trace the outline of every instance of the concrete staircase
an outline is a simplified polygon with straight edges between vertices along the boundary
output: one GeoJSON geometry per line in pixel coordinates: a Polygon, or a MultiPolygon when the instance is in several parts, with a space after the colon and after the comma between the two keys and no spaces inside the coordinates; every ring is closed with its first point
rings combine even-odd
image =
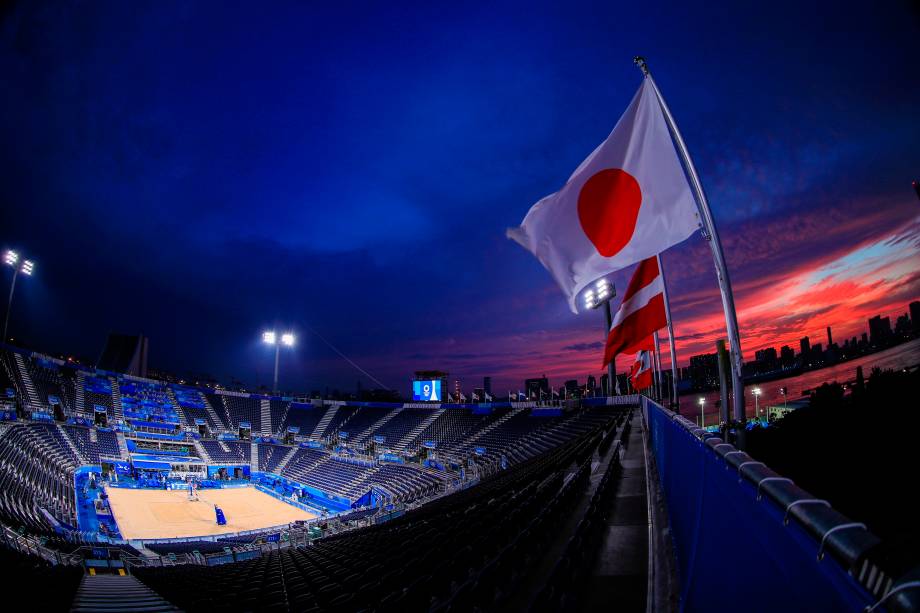
{"type": "Polygon", "coordinates": [[[251,454],[250,464],[252,472],[261,472],[260,468],[258,444],[252,441],[251,446],[251,454]]]}
{"type": "MultiPolygon", "coordinates": [[[[67,432],[60,423],[56,423],[55,425],[62,437],[67,442],[68,447],[79,460],[80,464],[89,464],[88,460],[87,460],[76,446],[67,432]]],[[[95,429],[92,429],[94,434],[95,429]]]]}
{"type": "Polygon", "coordinates": [[[264,436],[271,435],[272,431],[271,420],[271,409],[270,400],[262,399],[260,401],[261,418],[260,433],[264,436]]]}
{"type": "Polygon", "coordinates": [[[184,429],[189,425],[185,414],[173,390],[169,385],[165,385],[167,396],[178,416],[180,423],[180,427],[184,429]]]}
{"type": "Polygon", "coordinates": [[[476,442],[480,438],[500,425],[515,416],[526,410],[526,407],[522,407],[513,409],[508,413],[487,426],[472,436],[466,439],[466,444],[471,444],[476,442]]]}
{"type": "Polygon", "coordinates": [[[297,452],[298,447],[292,447],[287,453],[283,459],[278,464],[275,469],[275,474],[280,474],[297,452]]]}
{"type": "Polygon", "coordinates": [[[192,439],[193,444],[199,456],[207,463],[212,463],[211,459],[205,448],[198,439],[192,439]]]}
{"type": "MultiPolygon", "coordinates": [[[[72,611],[80,613],[87,612],[155,612],[179,610],[133,576],[105,575],[85,575],[75,596],[72,611]]],[[[48,586],[50,590],[55,586],[48,586]]]]}
{"type": "Polygon", "coordinates": [[[371,437],[371,435],[392,419],[404,409],[400,407],[388,412],[368,428],[359,433],[355,437],[354,435],[349,439],[357,443],[360,443],[365,441],[371,437]]]}
{"type": "Polygon", "coordinates": [[[211,403],[204,394],[199,392],[205,405],[208,416],[213,423],[212,428],[214,432],[224,428],[223,423],[211,403]]]}
{"type": "Polygon", "coordinates": [[[116,438],[121,456],[122,459],[127,459],[131,456],[127,446],[125,436],[123,432],[117,431],[116,434],[116,438]]]}
{"type": "Polygon", "coordinates": [[[403,450],[429,426],[436,421],[447,409],[439,408],[431,412],[432,414],[424,420],[395,445],[394,448],[398,450],[403,450]]]}
{"type": "Polygon", "coordinates": [[[79,414],[86,414],[85,403],[85,374],[82,370],[78,370],[76,374],[75,391],[75,405],[74,410],[79,414]]]}
{"type": "Polygon", "coordinates": [[[288,415],[291,409],[291,402],[287,402],[284,407],[279,423],[278,430],[271,433],[276,436],[283,437],[285,436],[285,427],[287,420],[288,415]]]}
{"type": "Polygon", "coordinates": [[[319,422],[310,436],[311,439],[317,439],[321,438],[322,434],[326,429],[338,410],[340,405],[333,405],[328,407],[325,414],[319,422]]]}
{"type": "Polygon", "coordinates": [[[15,352],[14,359],[27,397],[26,399],[31,410],[43,410],[42,404],[36,389],[26,366],[25,360],[21,354],[15,352]]]}
{"type": "Polygon", "coordinates": [[[124,421],[123,405],[122,404],[120,389],[117,379],[114,377],[109,377],[109,381],[111,382],[112,391],[113,409],[114,414],[117,421],[124,421]]]}

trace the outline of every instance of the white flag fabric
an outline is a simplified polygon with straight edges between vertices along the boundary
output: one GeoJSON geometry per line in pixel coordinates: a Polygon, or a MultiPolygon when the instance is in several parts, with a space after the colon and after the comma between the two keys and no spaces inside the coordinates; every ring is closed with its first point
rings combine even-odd
{"type": "Polygon", "coordinates": [[[549,271],[565,293],[572,311],[577,313],[576,298],[583,289],[600,277],[651,257],[688,238],[700,225],[696,204],[673,144],[661,107],[651,83],[646,79],[609,136],[575,171],[561,190],[542,199],[532,207],[519,227],[509,229],[507,235],[535,255],[549,271]]]}

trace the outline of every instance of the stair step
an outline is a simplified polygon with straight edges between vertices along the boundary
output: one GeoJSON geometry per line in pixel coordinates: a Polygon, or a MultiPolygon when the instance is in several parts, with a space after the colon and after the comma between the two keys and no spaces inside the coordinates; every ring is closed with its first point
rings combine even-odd
{"type": "Polygon", "coordinates": [[[178,609],[131,575],[124,576],[106,575],[95,576],[85,575],[82,580],[74,600],[72,612],[112,611],[139,612],[177,611],[178,609]]]}

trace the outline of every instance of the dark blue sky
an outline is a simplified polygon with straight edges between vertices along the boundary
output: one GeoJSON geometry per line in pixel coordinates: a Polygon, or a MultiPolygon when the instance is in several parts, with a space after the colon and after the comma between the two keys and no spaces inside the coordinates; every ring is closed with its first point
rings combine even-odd
{"type": "MultiPolygon", "coordinates": [[[[708,189],[738,288],[746,355],[776,337],[779,344],[827,324],[856,327],[867,312],[891,310],[917,295],[918,204],[908,184],[920,174],[920,19],[907,2],[878,7],[763,3],[759,6],[571,2],[387,7],[382,3],[329,6],[273,3],[271,12],[252,3],[71,3],[20,3],[5,8],[0,23],[0,243],[35,257],[38,273],[18,286],[10,332],[38,348],[97,357],[108,330],[148,334],[152,365],[179,372],[193,369],[261,384],[270,380],[271,355],[257,340],[263,327],[293,327],[303,341],[283,358],[282,384],[296,389],[353,388],[360,375],[308,331],[311,326],[386,384],[404,391],[413,368],[444,368],[461,377],[468,388],[492,374],[499,389],[517,386],[524,373],[578,376],[597,370],[601,329],[595,313],[574,317],[542,266],[503,236],[537,199],[557,189],[613,126],[641,81],[631,57],[643,53],[680,124],[708,189]],[[848,290],[816,286],[855,262],[864,267],[859,283],[886,278],[885,299],[869,296],[827,321],[821,318],[848,290]],[[794,321],[777,321],[777,311],[764,312],[768,283],[789,282],[794,273],[812,280],[785,302],[804,302],[794,321]],[[823,303],[802,300],[802,295],[827,289],[823,303]]],[[[665,256],[684,356],[710,349],[720,314],[711,263],[696,236],[665,256]]]]}

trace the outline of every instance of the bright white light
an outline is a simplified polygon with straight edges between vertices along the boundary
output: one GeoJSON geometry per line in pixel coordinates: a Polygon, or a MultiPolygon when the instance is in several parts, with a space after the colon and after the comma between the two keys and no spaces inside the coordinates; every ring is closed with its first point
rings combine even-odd
{"type": "Polygon", "coordinates": [[[760,388],[758,387],[757,387],[752,390],[753,395],[758,396],[762,393],[760,388]]]}
{"type": "Polygon", "coordinates": [[[596,282],[595,286],[600,290],[602,290],[606,288],[608,284],[607,280],[605,279],[601,279],[596,282]]]}
{"type": "Polygon", "coordinates": [[[16,252],[11,250],[6,251],[4,260],[7,265],[13,266],[18,262],[19,256],[16,252]]]}
{"type": "Polygon", "coordinates": [[[267,344],[276,344],[276,335],[274,331],[267,331],[263,333],[262,338],[263,342],[267,344]]]}
{"type": "Polygon", "coordinates": [[[705,399],[703,398],[699,398],[698,402],[701,406],[705,404],[705,399]]]}
{"type": "Polygon", "coordinates": [[[293,346],[295,342],[295,337],[293,333],[284,333],[281,337],[281,341],[283,345],[289,346],[293,346]]]}
{"type": "Polygon", "coordinates": [[[30,275],[33,273],[34,267],[34,263],[30,260],[25,260],[22,265],[21,271],[23,274],[30,275]]]}

